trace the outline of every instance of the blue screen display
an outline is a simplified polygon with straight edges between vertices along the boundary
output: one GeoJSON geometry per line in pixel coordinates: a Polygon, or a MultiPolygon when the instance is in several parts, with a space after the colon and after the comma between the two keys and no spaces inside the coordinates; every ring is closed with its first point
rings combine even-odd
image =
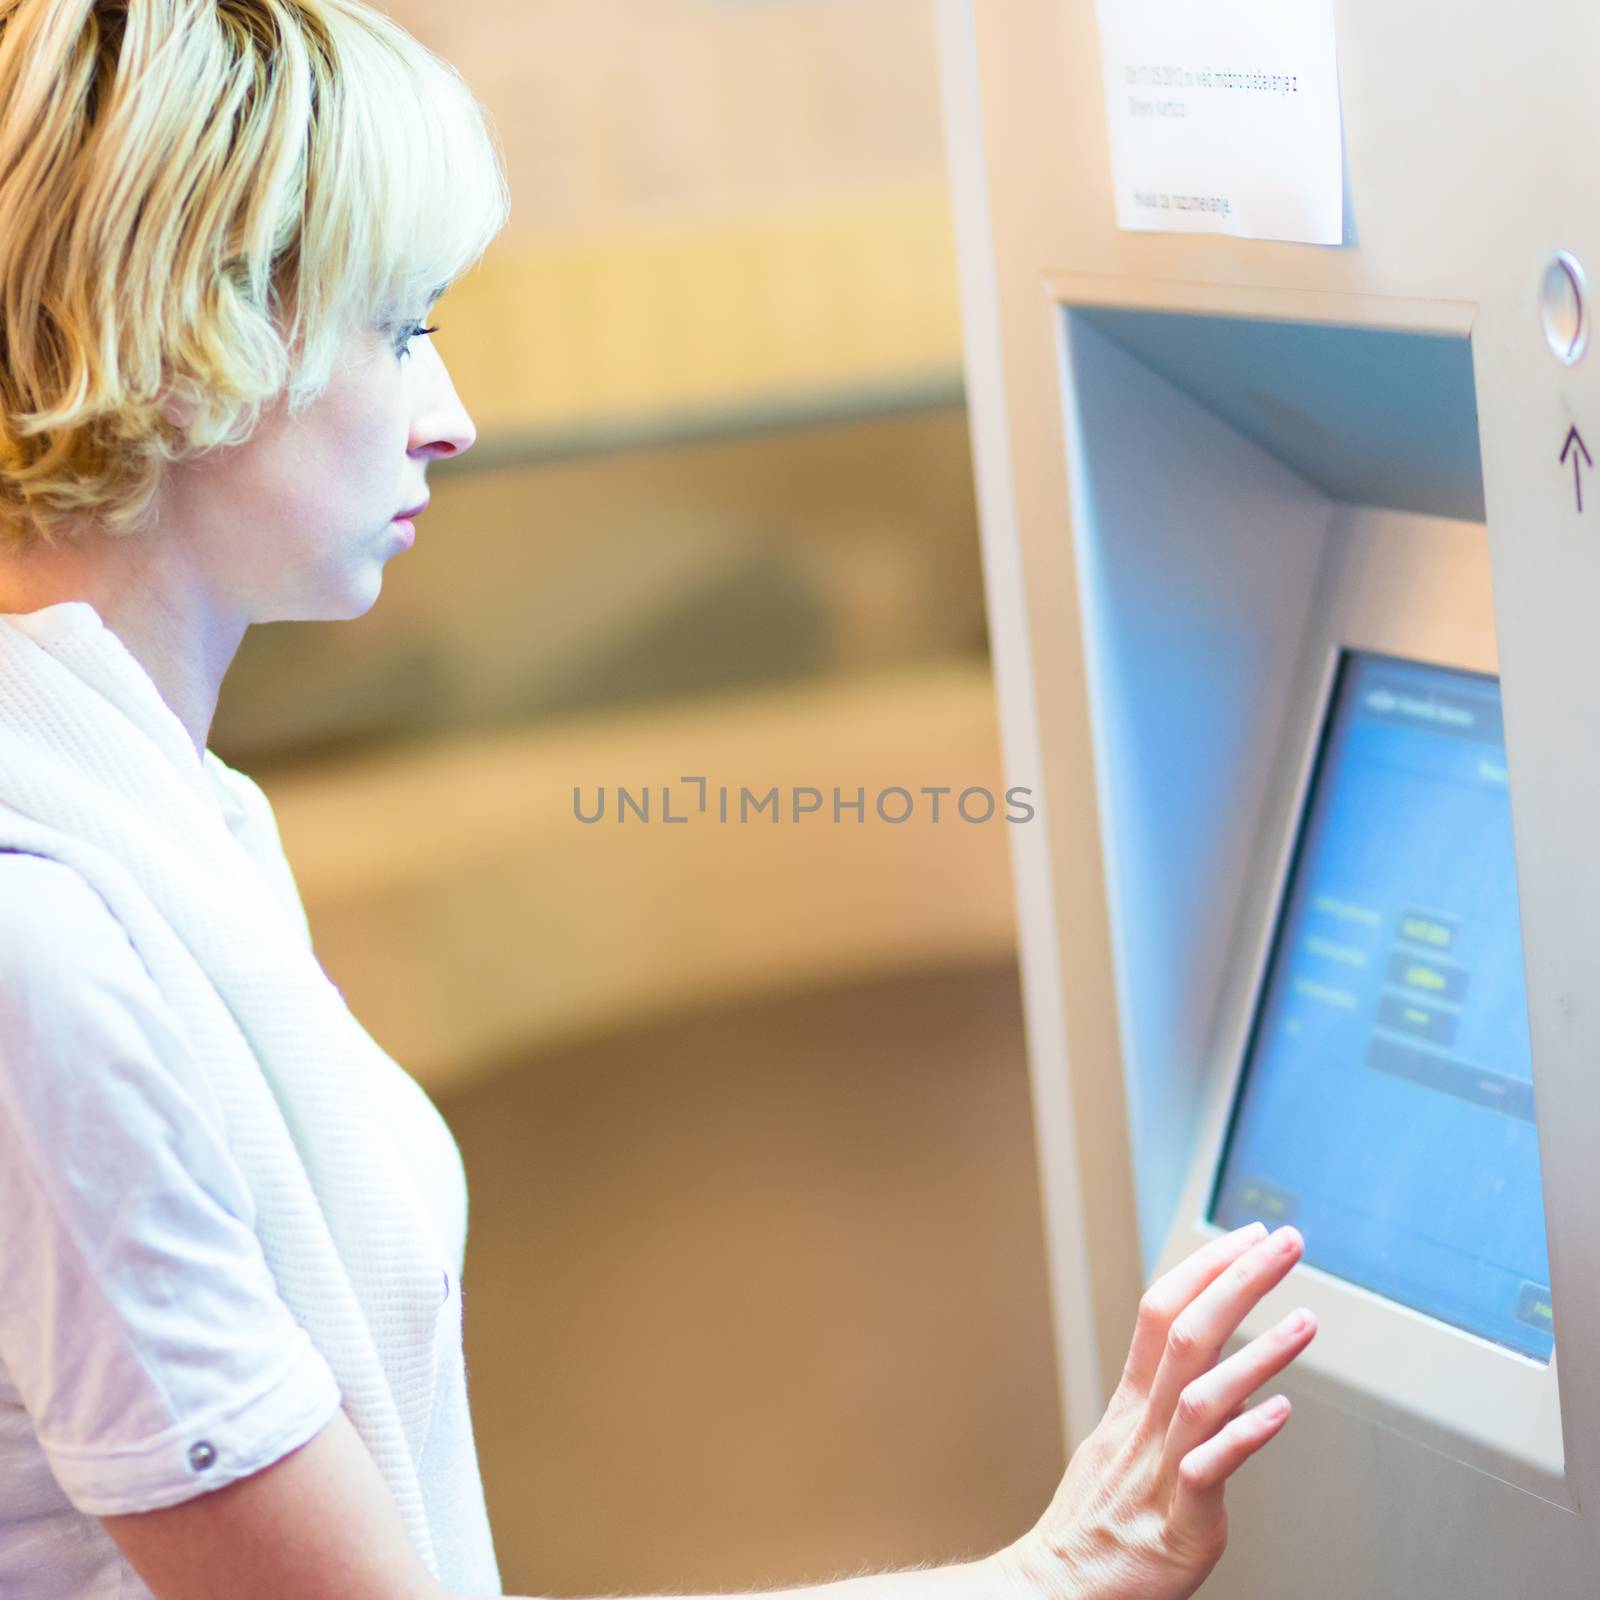
{"type": "Polygon", "coordinates": [[[1295,1223],[1305,1237],[1307,1263],[1536,1359],[1550,1360],[1553,1332],[1509,799],[1498,679],[1376,655],[1348,652],[1342,657],[1212,1201],[1211,1220],[1228,1229],[1255,1220],[1295,1223]]]}

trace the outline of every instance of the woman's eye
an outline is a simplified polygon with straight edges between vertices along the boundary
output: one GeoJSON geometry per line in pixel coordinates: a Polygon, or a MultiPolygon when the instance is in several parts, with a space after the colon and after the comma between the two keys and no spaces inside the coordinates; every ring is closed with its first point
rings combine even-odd
{"type": "Polygon", "coordinates": [[[431,335],[441,330],[436,326],[424,326],[418,323],[407,324],[403,332],[402,340],[397,350],[397,354],[402,357],[408,355],[410,342],[414,339],[423,335],[431,335]]]}

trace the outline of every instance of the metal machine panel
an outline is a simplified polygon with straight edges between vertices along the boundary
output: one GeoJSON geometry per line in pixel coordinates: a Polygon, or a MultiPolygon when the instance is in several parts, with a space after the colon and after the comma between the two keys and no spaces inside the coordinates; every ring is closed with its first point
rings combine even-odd
{"type": "Polygon", "coordinates": [[[1551,338],[1550,287],[1600,266],[1600,191],[1572,154],[1600,148],[1600,102],[1589,86],[1600,16],[1570,0],[1454,16],[1444,37],[1436,7],[1336,0],[1349,222],[1344,248],[1116,229],[1093,0],[937,0],[992,637],[1009,779],[1036,788],[1041,828],[1013,834],[1030,1050],[1068,1442],[1087,1433],[1115,1382],[1146,1270],[1202,1232],[1336,652],[1353,648],[1498,675],[1501,691],[1554,1323],[1550,1364],[1335,1275],[1303,1268],[1246,1332],[1304,1299],[1323,1316],[1322,1332],[1288,1386],[1298,1405],[1269,1470],[1246,1471],[1233,1492],[1234,1544],[1207,1591],[1236,1596],[1587,1594],[1600,1567],[1600,1291],[1592,1154],[1600,1139],[1600,849],[1592,799],[1600,790],[1600,494],[1587,474],[1600,433],[1600,359],[1551,338]]]}

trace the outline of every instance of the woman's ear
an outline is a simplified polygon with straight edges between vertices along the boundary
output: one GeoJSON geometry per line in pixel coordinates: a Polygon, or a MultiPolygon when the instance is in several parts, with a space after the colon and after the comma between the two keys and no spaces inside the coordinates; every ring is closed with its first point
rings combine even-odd
{"type": "Polygon", "coordinates": [[[176,429],[185,430],[192,424],[198,408],[191,384],[170,381],[163,389],[158,401],[163,418],[176,429]]]}

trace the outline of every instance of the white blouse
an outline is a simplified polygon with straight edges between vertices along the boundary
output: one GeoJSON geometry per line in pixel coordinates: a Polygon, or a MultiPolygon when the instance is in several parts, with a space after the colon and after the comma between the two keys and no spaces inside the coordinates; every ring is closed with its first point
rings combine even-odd
{"type": "MultiPolygon", "coordinates": [[[[252,1198],[228,1150],[199,1109],[207,1082],[121,925],[81,875],[46,857],[0,851],[0,1594],[39,1600],[126,1600],[150,1594],[95,1518],[171,1505],[271,1464],[318,1433],[341,1403],[332,1372],[279,1296],[252,1229],[252,1198]]],[[[432,1352],[434,1408],[416,1460],[443,1581],[458,1593],[500,1593],[468,1415],[458,1276],[465,1241],[466,1195],[457,1148],[439,1114],[413,1080],[398,1072],[385,1089],[393,1103],[370,1108],[369,1137],[398,1139],[437,1227],[441,1292],[432,1352]]],[[[262,823],[230,796],[220,796],[230,824],[248,846],[262,823]]]]}

